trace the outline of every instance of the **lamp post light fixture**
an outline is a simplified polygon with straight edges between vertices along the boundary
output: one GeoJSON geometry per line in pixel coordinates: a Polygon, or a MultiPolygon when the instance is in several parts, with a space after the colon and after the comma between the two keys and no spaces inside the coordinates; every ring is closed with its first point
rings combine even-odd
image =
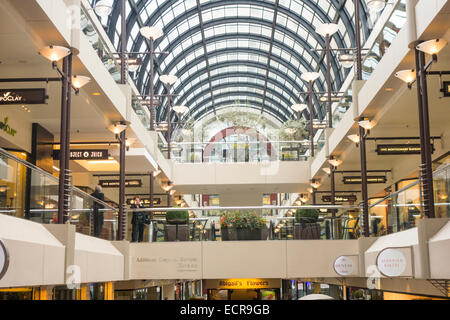
{"type": "Polygon", "coordinates": [[[383,11],[388,1],[386,0],[369,0],[367,3],[367,7],[368,7],[370,12],[372,12],[377,13],[383,11]]]}
{"type": "Polygon", "coordinates": [[[360,142],[360,136],[357,134],[351,134],[353,135],[348,135],[347,138],[356,144],[357,148],[360,142]]]}
{"type": "Polygon", "coordinates": [[[407,83],[409,88],[411,89],[412,83],[416,81],[416,70],[414,69],[409,69],[407,70],[402,70],[395,73],[395,77],[396,77],[406,83],[407,83]]]}
{"type": "Polygon", "coordinates": [[[116,139],[119,140],[120,140],[120,136],[119,136],[123,131],[127,129],[128,125],[126,123],[120,122],[118,122],[114,124],[109,126],[108,129],[113,133],[114,133],[116,139]]]}
{"type": "MultiPolygon", "coordinates": [[[[369,134],[371,129],[377,124],[370,119],[366,117],[361,117],[354,120],[358,122],[359,128],[359,136],[355,135],[354,134],[351,140],[355,142],[358,137],[360,148],[361,170],[362,201],[363,207],[363,232],[365,237],[369,237],[369,219],[368,196],[367,166],[366,149],[366,139],[369,134]]],[[[350,135],[348,138],[350,139],[350,135]]]]}
{"type": "Polygon", "coordinates": [[[321,169],[328,175],[332,174],[331,173],[331,169],[329,167],[325,167],[321,169]]]}
{"type": "Polygon", "coordinates": [[[321,183],[320,179],[313,178],[315,179],[311,179],[310,183],[311,187],[315,188],[313,189],[318,189],[320,187],[321,183]]]}
{"type": "Polygon", "coordinates": [[[355,60],[355,59],[354,55],[345,53],[339,56],[339,61],[342,66],[347,69],[353,67],[355,60]]]}
{"type": "Polygon", "coordinates": [[[342,162],[342,160],[340,160],[335,156],[330,156],[328,160],[329,164],[330,164],[335,167],[338,167],[342,162]]]}
{"type": "Polygon", "coordinates": [[[437,62],[437,54],[447,45],[448,41],[445,39],[433,39],[417,44],[416,49],[432,56],[433,62],[437,62]]]}
{"type": "Polygon", "coordinates": [[[149,94],[151,103],[149,107],[150,115],[150,130],[154,132],[155,114],[155,106],[153,105],[154,97],[154,53],[155,55],[154,48],[154,41],[159,38],[163,36],[163,31],[156,27],[148,26],[144,26],[139,30],[142,36],[149,40],[150,44],[150,69],[149,90],[149,94]]]}
{"type": "Polygon", "coordinates": [[[185,113],[189,111],[189,107],[182,105],[177,105],[172,108],[176,113],[178,118],[178,125],[180,125],[181,120],[181,116],[185,113]]]}
{"type": "Polygon", "coordinates": [[[301,75],[301,79],[307,82],[308,82],[308,106],[310,117],[310,146],[311,152],[310,150],[311,157],[315,157],[314,140],[314,121],[313,100],[313,82],[319,78],[320,74],[316,72],[306,72],[301,75]]]}
{"type": "Polygon", "coordinates": [[[166,88],[167,94],[168,103],[167,112],[167,120],[168,128],[167,133],[168,155],[168,159],[171,159],[171,120],[170,116],[171,110],[171,97],[170,90],[171,86],[177,82],[178,81],[178,77],[174,75],[161,75],[159,79],[162,83],[163,82],[166,88]]]}
{"type": "Polygon", "coordinates": [[[72,77],[72,85],[75,89],[75,93],[78,94],[80,89],[90,82],[91,80],[91,78],[86,76],[74,75],[72,77]]]}
{"type": "Polygon", "coordinates": [[[113,9],[112,5],[110,0],[99,0],[94,6],[94,12],[99,16],[103,18],[104,18],[108,17],[111,13],[113,9]]]}
{"type": "Polygon", "coordinates": [[[57,67],[57,62],[71,54],[71,49],[61,46],[55,46],[51,45],[43,48],[39,51],[40,56],[41,55],[52,62],[53,69],[57,67]]]}
{"type": "Polygon", "coordinates": [[[332,89],[331,84],[331,50],[330,46],[331,36],[336,33],[339,29],[338,25],[333,23],[325,23],[320,25],[316,28],[316,32],[325,38],[326,63],[327,65],[327,74],[326,79],[327,83],[328,105],[327,104],[328,124],[329,128],[332,128],[332,100],[331,93],[332,89]]]}

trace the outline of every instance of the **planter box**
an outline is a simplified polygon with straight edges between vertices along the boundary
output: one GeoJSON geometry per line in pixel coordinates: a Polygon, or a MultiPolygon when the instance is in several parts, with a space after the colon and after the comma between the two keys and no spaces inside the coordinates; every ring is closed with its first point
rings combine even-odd
{"type": "MultiPolygon", "coordinates": [[[[166,224],[164,228],[164,241],[177,241],[176,236],[176,225],[170,225],[166,224]]],[[[189,226],[187,225],[178,225],[178,241],[189,241],[189,226]]]]}
{"type": "Polygon", "coordinates": [[[257,229],[251,229],[243,228],[245,229],[229,228],[222,228],[221,231],[222,241],[234,241],[239,240],[237,241],[254,240],[266,240],[269,233],[267,228],[257,229]]]}
{"type": "Polygon", "coordinates": [[[294,239],[298,240],[319,239],[320,239],[320,233],[321,229],[319,224],[317,223],[295,223],[294,226],[294,239]]]}

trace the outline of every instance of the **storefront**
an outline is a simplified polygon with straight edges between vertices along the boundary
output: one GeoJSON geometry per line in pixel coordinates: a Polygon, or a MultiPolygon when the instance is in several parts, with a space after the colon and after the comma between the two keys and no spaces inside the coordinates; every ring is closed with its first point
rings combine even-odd
{"type": "Polygon", "coordinates": [[[208,300],[281,300],[281,279],[218,279],[216,280],[206,280],[207,292],[208,300]]]}

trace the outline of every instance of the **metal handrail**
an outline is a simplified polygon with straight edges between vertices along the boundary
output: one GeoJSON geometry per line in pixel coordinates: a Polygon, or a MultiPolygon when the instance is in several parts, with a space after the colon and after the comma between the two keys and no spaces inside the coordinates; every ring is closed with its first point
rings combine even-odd
{"type": "MultiPolygon", "coordinates": [[[[1,154],[10,159],[21,164],[22,165],[30,169],[38,172],[43,175],[43,176],[52,180],[54,181],[52,182],[58,183],[59,179],[48,172],[20,158],[15,155],[10,153],[4,149],[0,147],[0,154],[1,154]]],[[[71,185],[69,190],[77,192],[86,197],[108,208],[113,211],[117,211],[119,210],[111,206],[105,202],[100,200],[81,190],[71,185]]]]}
{"type": "Polygon", "coordinates": [[[128,208],[124,210],[127,212],[133,212],[137,211],[142,212],[154,212],[177,211],[192,211],[223,210],[253,210],[264,209],[268,210],[299,209],[299,208],[306,209],[354,209],[360,207],[356,205],[315,205],[293,206],[273,206],[275,205],[267,206],[245,206],[215,207],[173,207],[175,208],[169,207],[145,208],[128,208]]]}
{"type": "MultiPolygon", "coordinates": [[[[400,189],[396,191],[391,193],[385,197],[377,201],[368,207],[370,209],[385,201],[390,198],[403,192],[420,183],[418,178],[417,180],[400,189]]],[[[437,169],[433,172],[433,176],[437,175],[438,174],[443,171],[447,170],[450,165],[450,164],[446,164],[441,167],[437,169]]],[[[422,203],[418,204],[416,205],[422,206],[422,203]]]]}

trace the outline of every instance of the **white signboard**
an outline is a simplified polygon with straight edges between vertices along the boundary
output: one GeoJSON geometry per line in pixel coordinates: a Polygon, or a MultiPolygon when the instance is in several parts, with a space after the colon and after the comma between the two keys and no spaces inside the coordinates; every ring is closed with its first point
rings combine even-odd
{"type": "Polygon", "coordinates": [[[398,249],[390,248],[386,248],[380,252],[377,258],[377,267],[381,273],[385,276],[390,277],[396,277],[404,275],[404,273],[407,267],[407,258],[405,255],[404,249],[409,250],[409,248],[396,248],[398,249]]]}
{"type": "Polygon", "coordinates": [[[340,256],[335,260],[334,265],[334,269],[336,273],[342,276],[350,276],[357,275],[359,267],[358,262],[358,256],[340,256]]]}
{"type": "Polygon", "coordinates": [[[2,240],[0,240],[0,279],[2,279],[8,268],[9,264],[9,257],[8,252],[2,240]]]}

